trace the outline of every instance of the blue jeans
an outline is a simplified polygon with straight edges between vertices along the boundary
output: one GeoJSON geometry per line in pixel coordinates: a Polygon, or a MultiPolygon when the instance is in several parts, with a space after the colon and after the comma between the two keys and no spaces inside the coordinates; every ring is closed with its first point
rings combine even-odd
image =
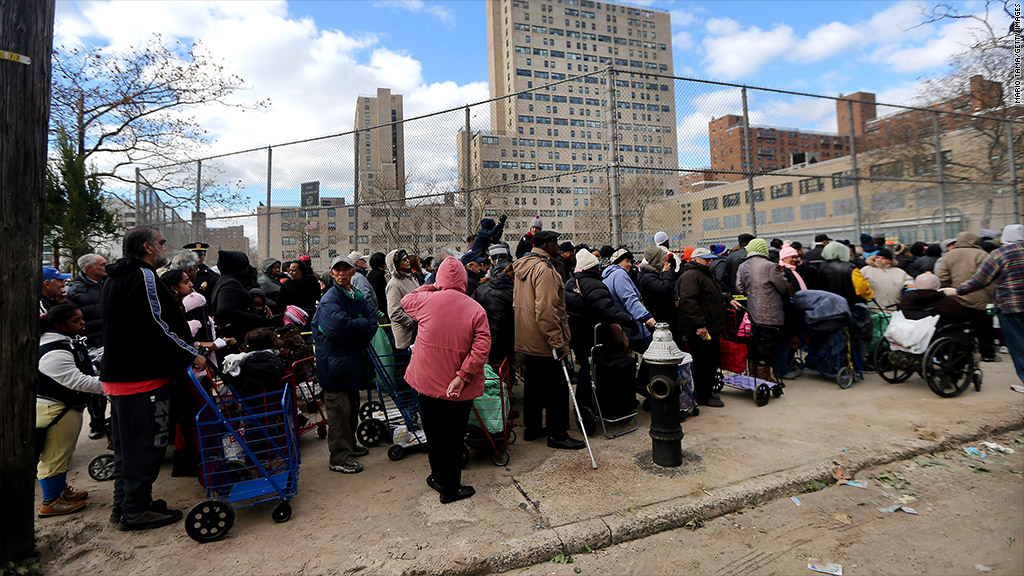
{"type": "Polygon", "coordinates": [[[1000,326],[1005,337],[1006,343],[1018,377],[1024,384],[1024,313],[1000,313],[999,318],[1000,326]]]}

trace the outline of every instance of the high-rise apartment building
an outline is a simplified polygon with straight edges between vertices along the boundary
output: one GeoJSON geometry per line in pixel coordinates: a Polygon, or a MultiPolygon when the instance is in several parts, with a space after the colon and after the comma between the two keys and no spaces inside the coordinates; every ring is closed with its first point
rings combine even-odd
{"type": "Polygon", "coordinates": [[[399,94],[392,94],[388,88],[378,88],[375,96],[358,96],[355,108],[354,128],[356,135],[354,142],[355,173],[357,194],[356,203],[375,203],[379,205],[384,203],[405,205],[405,167],[403,97],[399,94]]]}
{"type": "MultiPolygon", "coordinates": [[[[491,103],[491,133],[474,135],[470,151],[470,186],[491,186],[493,193],[482,193],[482,206],[474,201],[475,211],[509,214],[509,230],[525,229],[533,215],[540,214],[549,228],[554,228],[580,240],[585,229],[600,235],[607,226],[607,214],[595,216],[593,206],[606,211],[609,181],[604,168],[618,155],[621,190],[635,191],[653,199],[675,194],[679,187],[674,131],[675,121],[675,91],[671,77],[672,71],[670,16],[665,12],[590,0],[494,0],[486,3],[490,91],[493,98],[514,94],[515,98],[502,98],[491,103]],[[612,151],[612,109],[617,127],[616,151],[612,151]],[[614,78],[606,69],[615,67],[614,78]]],[[[460,162],[460,181],[466,182],[464,162],[460,162]]],[[[460,142],[460,155],[466,147],[460,142]]]]}

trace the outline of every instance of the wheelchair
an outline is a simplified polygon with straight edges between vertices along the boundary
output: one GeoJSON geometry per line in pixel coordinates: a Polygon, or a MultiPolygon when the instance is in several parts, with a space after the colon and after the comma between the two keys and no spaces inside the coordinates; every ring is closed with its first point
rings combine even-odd
{"type": "Polygon", "coordinates": [[[966,323],[956,323],[937,327],[924,354],[917,354],[891,349],[888,341],[883,337],[876,343],[873,353],[876,372],[888,383],[902,383],[916,373],[926,380],[931,390],[940,397],[954,397],[962,393],[973,383],[976,391],[980,391],[982,384],[982,372],[979,366],[980,357],[971,325],[966,323]]]}

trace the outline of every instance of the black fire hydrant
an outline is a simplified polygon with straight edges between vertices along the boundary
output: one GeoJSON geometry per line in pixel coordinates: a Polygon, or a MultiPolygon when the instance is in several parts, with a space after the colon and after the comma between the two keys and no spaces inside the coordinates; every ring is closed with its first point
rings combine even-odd
{"type": "Polygon", "coordinates": [[[652,451],[654,464],[665,467],[679,467],[682,463],[682,439],[684,435],[681,427],[680,398],[682,383],[679,377],[679,365],[686,356],[674,342],[667,323],[656,324],[652,342],[643,357],[650,367],[651,376],[647,388],[650,395],[651,415],[650,435],[652,439],[652,451]]]}

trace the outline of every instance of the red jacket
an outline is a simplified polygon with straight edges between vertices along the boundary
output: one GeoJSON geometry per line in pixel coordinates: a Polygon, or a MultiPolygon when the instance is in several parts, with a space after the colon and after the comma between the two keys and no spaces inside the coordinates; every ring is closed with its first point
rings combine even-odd
{"type": "Polygon", "coordinates": [[[422,286],[402,298],[401,305],[405,312],[418,323],[418,331],[406,377],[407,382],[421,394],[446,400],[448,384],[458,375],[464,380],[465,384],[460,396],[451,400],[470,400],[482,395],[485,381],[483,366],[490,350],[491,338],[486,313],[479,303],[466,295],[467,271],[456,258],[446,258],[439,267],[435,284],[422,286]]]}

